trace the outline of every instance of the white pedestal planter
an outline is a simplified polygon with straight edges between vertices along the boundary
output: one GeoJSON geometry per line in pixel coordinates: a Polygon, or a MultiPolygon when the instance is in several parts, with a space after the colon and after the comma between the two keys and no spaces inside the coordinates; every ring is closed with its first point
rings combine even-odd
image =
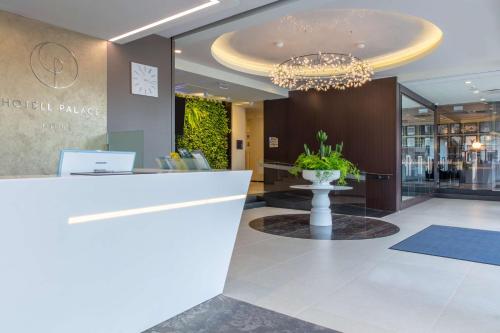
{"type": "Polygon", "coordinates": [[[340,177],[340,171],[338,170],[303,170],[302,173],[303,178],[313,183],[313,185],[330,185],[331,182],[339,179],[340,177]]]}
{"type": "Polygon", "coordinates": [[[294,189],[312,190],[313,194],[311,214],[310,215],[310,224],[313,226],[332,226],[332,213],[331,215],[329,192],[333,190],[337,191],[344,190],[352,190],[352,187],[344,186],[320,185],[316,185],[295,185],[290,187],[294,189]]]}
{"type": "Polygon", "coordinates": [[[310,215],[310,224],[316,226],[328,226],[332,225],[332,218],[330,206],[331,202],[330,203],[329,193],[333,188],[319,188],[319,185],[318,188],[311,188],[312,192],[313,192],[312,207],[310,215]]]}

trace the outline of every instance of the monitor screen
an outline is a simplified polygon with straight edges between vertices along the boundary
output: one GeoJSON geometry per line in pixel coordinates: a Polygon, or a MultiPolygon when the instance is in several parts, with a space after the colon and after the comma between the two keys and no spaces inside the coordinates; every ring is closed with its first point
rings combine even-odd
{"type": "Polygon", "coordinates": [[[88,150],[61,150],[58,172],[58,176],[68,176],[74,173],[110,173],[115,172],[119,173],[124,172],[132,172],[136,153],[134,152],[108,151],[88,150]]]}

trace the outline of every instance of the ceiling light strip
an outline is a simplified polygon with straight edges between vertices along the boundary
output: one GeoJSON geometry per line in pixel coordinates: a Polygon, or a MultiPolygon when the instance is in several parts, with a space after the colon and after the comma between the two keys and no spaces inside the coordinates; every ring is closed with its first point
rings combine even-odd
{"type": "Polygon", "coordinates": [[[184,16],[188,15],[215,5],[219,4],[221,2],[218,0],[211,0],[208,2],[203,4],[181,12],[160,20],[139,28],[123,34],[110,39],[108,41],[114,42],[119,40],[155,27],[180,18],[184,16]]]}
{"type": "Polygon", "coordinates": [[[125,217],[154,213],[178,209],[226,202],[240,200],[244,200],[246,197],[246,193],[241,195],[237,195],[222,197],[175,203],[139,208],[115,211],[81,216],[73,217],[69,217],[68,224],[77,224],[111,219],[125,217]]]}

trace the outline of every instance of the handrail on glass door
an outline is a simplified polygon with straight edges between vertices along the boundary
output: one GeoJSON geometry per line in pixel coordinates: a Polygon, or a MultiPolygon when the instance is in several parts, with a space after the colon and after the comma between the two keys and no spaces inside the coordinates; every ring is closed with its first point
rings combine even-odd
{"type": "Polygon", "coordinates": [[[491,168],[491,179],[492,191],[500,191],[500,165],[499,161],[492,161],[491,168]]]}

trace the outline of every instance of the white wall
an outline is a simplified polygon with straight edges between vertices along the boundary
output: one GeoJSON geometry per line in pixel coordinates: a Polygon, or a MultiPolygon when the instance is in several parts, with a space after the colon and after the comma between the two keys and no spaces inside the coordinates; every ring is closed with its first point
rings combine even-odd
{"type": "Polygon", "coordinates": [[[231,165],[233,170],[245,170],[245,158],[246,136],[246,113],[245,109],[239,106],[232,105],[231,136],[231,165]],[[243,149],[241,150],[236,149],[236,140],[243,140],[243,149]]]}

